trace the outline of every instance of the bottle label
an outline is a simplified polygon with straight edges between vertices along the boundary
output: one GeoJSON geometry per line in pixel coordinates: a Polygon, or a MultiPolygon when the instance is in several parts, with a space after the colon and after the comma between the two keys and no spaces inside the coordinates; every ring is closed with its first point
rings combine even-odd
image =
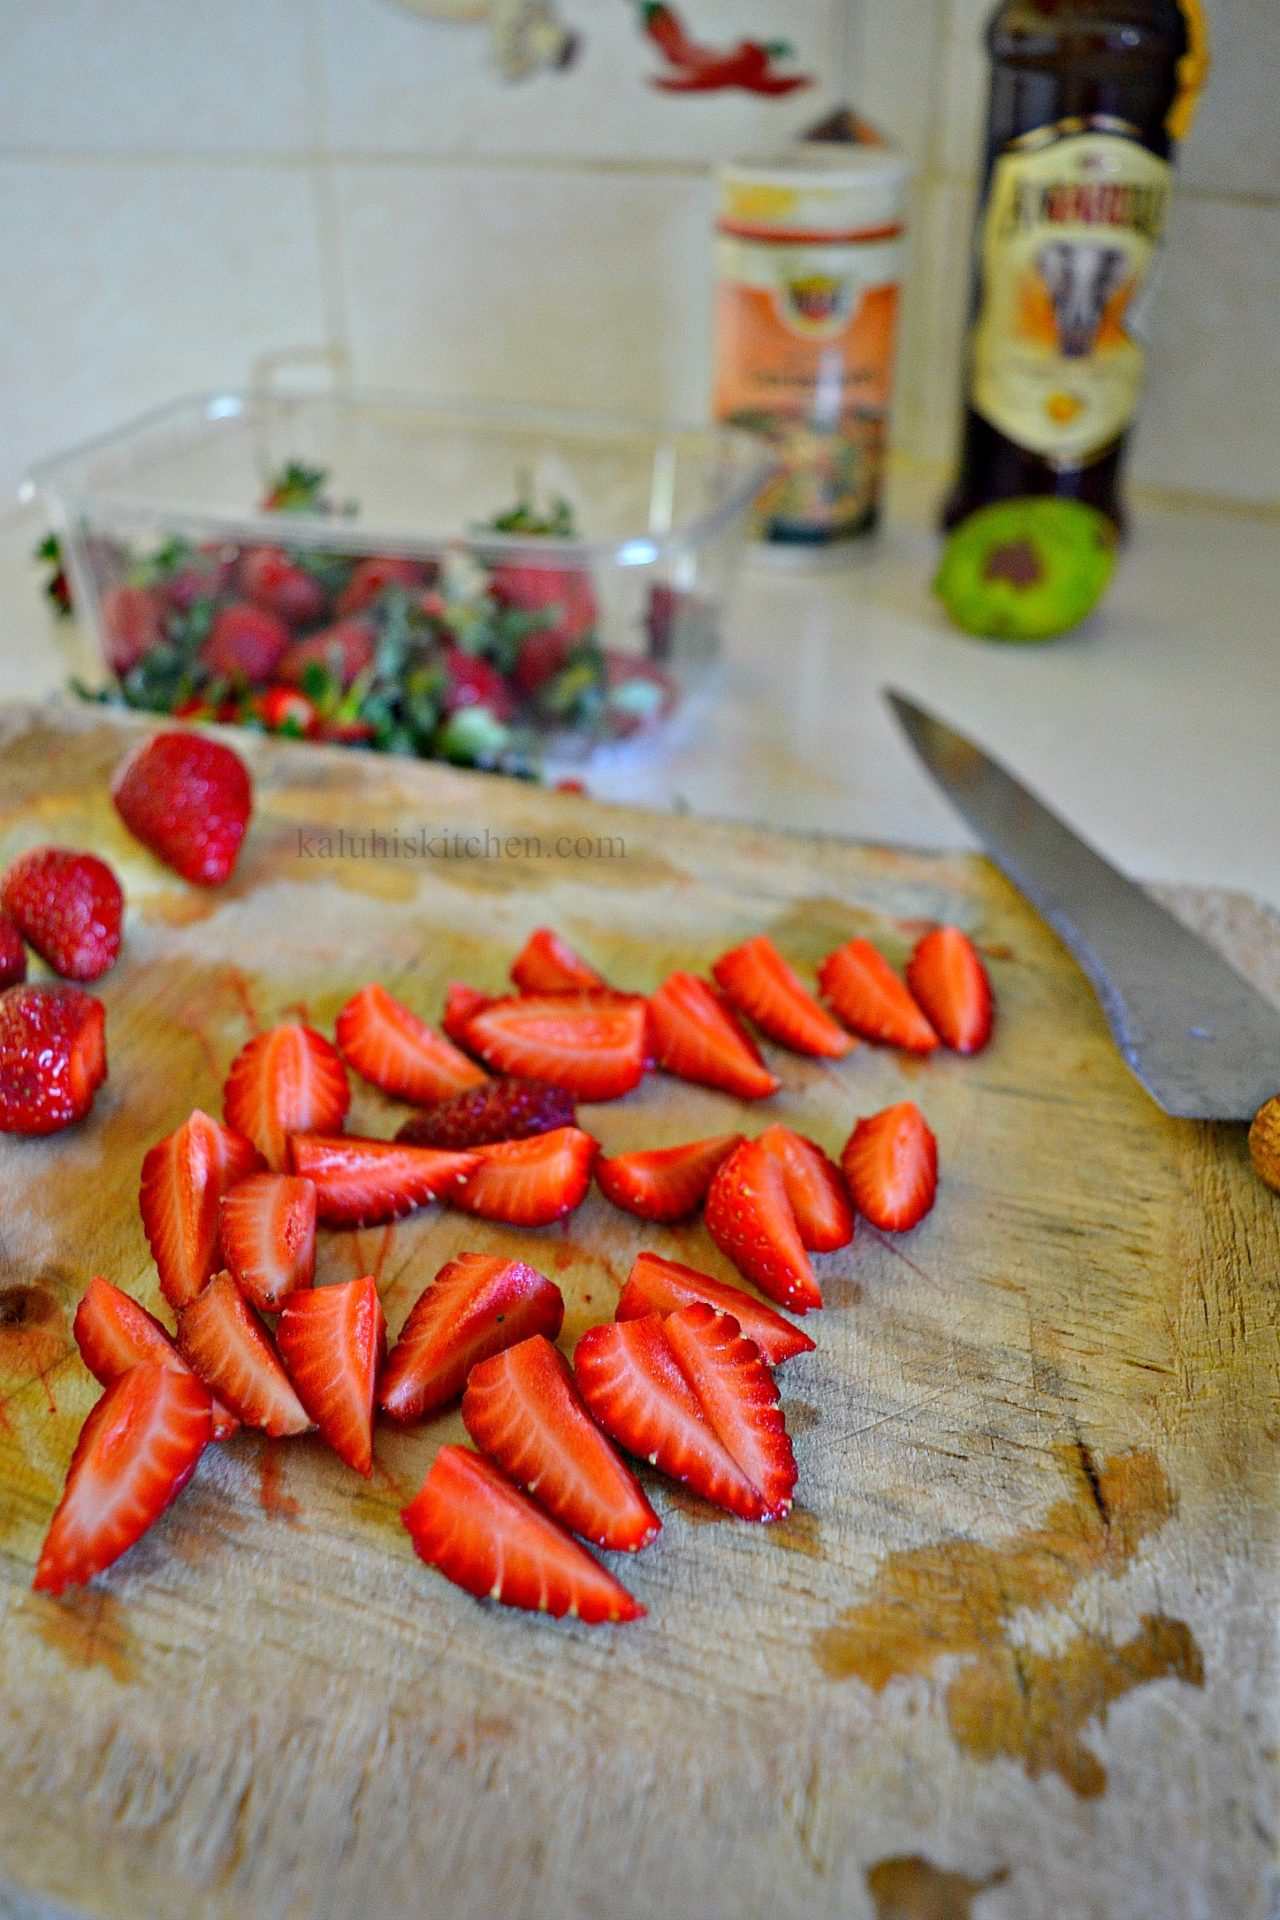
{"type": "Polygon", "coordinates": [[[1073,122],[1022,136],[997,157],[979,235],[981,291],[972,344],[972,398],[976,411],[1013,442],[1065,468],[1088,464],[1106,451],[1129,426],[1137,408],[1144,367],[1145,310],[1168,205],[1172,169],[1117,122],[1073,122]]]}

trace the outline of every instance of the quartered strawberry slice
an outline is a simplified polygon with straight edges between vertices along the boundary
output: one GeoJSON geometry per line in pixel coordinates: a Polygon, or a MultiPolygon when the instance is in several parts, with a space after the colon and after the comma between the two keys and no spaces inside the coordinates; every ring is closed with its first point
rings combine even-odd
{"type": "Polygon", "coordinates": [[[966,1055],[977,1052],[987,1044],[993,1025],[993,1001],[988,976],[973,943],[960,928],[945,926],[934,929],[920,940],[913,951],[906,969],[909,986],[940,1037],[949,1048],[966,1055]]]}
{"type": "Polygon", "coordinates": [[[905,1101],[858,1122],[844,1148],[841,1163],[855,1207],[877,1228],[901,1232],[916,1225],[933,1206],[937,1183],[937,1142],[917,1106],[905,1101]]]}
{"type": "Polygon", "coordinates": [[[637,1257],[617,1302],[615,1318],[622,1322],[655,1313],[666,1316],[700,1300],[736,1319],[744,1335],[755,1344],[767,1366],[775,1367],[801,1353],[816,1349],[814,1339],[755,1297],[686,1265],[644,1250],[637,1257]]]}
{"type": "Polygon", "coordinates": [[[224,1089],[224,1117],[227,1124],[253,1142],[271,1169],[281,1171],[287,1166],[287,1138],[294,1132],[335,1133],[341,1128],[350,1103],[350,1091],[342,1058],[330,1042],[304,1023],[281,1025],[258,1034],[245,1045],[232,1063],[224,1089]]]}
{"type": "Polygon", "coordinates": [[[739,1132],[726,1134],[667,1148],[618,1155],[595,1162],[595,1177],[603,1193],[617,1206],[654,1222],[668,1222],[687,1217],[701,1207],[717,1167],[745,1140],[739,1132]]]}
{"type": "Polygon", "coordinates": [[[207,1387],[247,1425],[258,1427],[274,1439],[305,1432],[312,1424],[288,1377],[269,1333],[228,1272],[221,1272],[213,1278],[202,1292],[181,1309],[178,1318],[179,1352],[207,1387]]]}
{"type": "Polygon", "coordinates": [[[161,1289],[170,1305],[179,1310],[201,1290],[218,1265],[219,1204],[225,1191],[262,1167],[261,1157],[250,1141],[197,1109],[176,1131],[152,1147],[143,1158],[139,1202],[143,1227],[159,1273],[161,1289]]]}
{"type": "Polygon", "coordinates": [[[648,1020],[645,1000],[633,995],[576,992],[522,996],[495,1000],[472,1016],[467,1026],[467,1044],[491,1067],[503,1073],[540,1080],[563,1088],[580,1101],[603,1101],[620,1097],[635,1087],[644,1075],[648,1053],[648,1020]]]}
{"type": "Polygon", "coordinates": [[[349,1000],[336,1017],[335,1034],[339,1050],[354,1070],[390,1096],[420,1105],[442,1100],[486,1080],[484,1070],[377,983],[369,983],[349,1000]]]}
{"type": "Polygon", "coordinates": [[[782,1167],[788,1197],[803,1246],[810,1251],[833,1251],[850,1243],[854,1232],[854,1216],[841,1171],[815,1142],[784,1125],[773,1125],[758,1136],[758,1144],[774,1156],[782,1167]]]}
{"type": "Polygon", "coordinates": [[[661,1324],[682,1370],[721,1441],[760,1496],[766,1521],[781,1518],[789,1512],[797,1478],[796,1466],[775,1382],[756,1345],[745,1337],[736,1319],[704,1302],[696,1302],[667,1317],[661,1324]]]}
{"type": "Polygon", "coordinates": [[[220,1242],[224,1262],[250,1301],[262,1312],[277,1313],[285,1299],[300,1288],[310,1288],[315,1274],[317,1200],[315,1187],[309,1180],[292,1175],[264,1172],[248,1176],[222,1197],[220,1208],[220,1242]]]}
{"type": "Polygon", "coordinates": [[[825,958],[818,972],[822,992],[845,1024],[864,1038],[918,1053],[929,1053],[938,1045],[938,1036],[906,986],[870,941],[854,938],[825,958]]]}
{"type": "Polygon", "coordinates": [[[593,1137],[577,1127],[565,1127],[521,1140],[503,1142],[477,1148],[469,1156],[475,1167],[444,1195],[450,1205],[481,1217],[527,1227],[545,1226],[573,1211],[586,1196],[598,1147],[593,1137]]]}
{"type": "Polygon", "coordinates": [[[286,1299],[276,1330],[278,1349],[302,1404],[324,1438],[341,1459],[362,1475],[370,1476],[373,1462],[372,1435],[377,1378],[386,1350],[386,1323],[374,1278],[368,1275],[339,1285],[310,1289],[286,1299]]]}
{"type": "Polygon", "coordinates": [[[572,1097],[562,1089],[531,1080],[508,1076],[490,1079],[486,1077],[483,1084],[421,1109],[401,1125],[395,1137],[398,1141],[441,1148],[462,1149],[536,1135],[576,1124],[576,1110],[572,1097]]]}
{"type": "Polygon", "coordinates": [[[461,1408],[464,1425],[475,1444],[561,1524],[603,1548],[618,1551],[641,1550],[656,1537],[660,1524],[636,1479],[587,1412],[569,1366],[557,1348],[543,1335],[534,1335],[474,1367],[468,1379],[461,1408]]]}
{"type": "Polygon", "coordinates": [[[568,943],[550,929],[543,927],[533,932],[511,967],[511,978],[522,995],[601,988],[608,984],[568,943]]]}
{"type": "Polygon", "coordinates": [[[788,1197],[785,1174],[779,1160],[757,1141],[740,1146],[718,1169],[708,1194],[704,1216],[711,1238],[741,1273],[772,1299],[798,1313],[822,1306],[822,1297],[788,1197]]]}
{"type": "Polygon", "coordinates": [[[654,1316],[592,1327],[581,1337],[574,1355],[574,1368],[582,1395],[595,1420],[624,1448],[718,1505],[748,1520],[763,1520],[766,1511],[761,1494],[727,1448],[685,1374],[660,1316],[654,1316]]]}
{"type": "Polygon", "coordinates": [[[576,1541],[489,1462],[467,1448],[451,1445],[441,1448],[419,1493],[401,1515],[418,1556],[473,1596],[558,1617],[569,1615],[589,1623],[629,1621],[643,1616],[644,1608],[576,1541]]]}
{"type": "Polygon", "coordinates": [[[211,1434],[211,1395],[193,1373],[151,1359],[135,1365],[113,1381],[87,1417],[71,1459],[64,1490],[43,1545],[33,1581],[34,1589],[57,1594],[72,1585],[83,1585],[131,1547],[176,1498],[189,1479],[211,1434]]]}
{"type": "Polygon", "coordinates": [[[463,1181],[479,1163],[478,1151],[454,1152],[345,1135],[327,1136],[301,1133],[291,1137],[290,1154],[293,1171],[311,1182],[315,1188],[318,1218],[326,1224],[364,1226],[390,1222],[436,1199],[455,1199],[463,1181]]]}
{"type": "Polygon", "coordinates": [[[379,1384],[378,1405],[391,1418],[403,1423],[418,1421],[459,1399],[472,1366],[537,1333],[555,1340],[563,1321],[564,1301],[557,1286],[525,1262],[468,1251],[445,1265],[415,1303],[389,1356],[379,1384]]]}
{"type": "Polygon", "coordinates": [[[466,1038],[469,1025],[473,1016],[494,1003],[494,997],[463,983],[452,981],[448,985],[441,1024],[444,1033],[459,1047],[474,1053],[466,1038]]]}
{"type": "Polygon", "coordinates": [[[758,935],[720,957],[712,969],[715,979],[739,1014],[749,1017],[770,1039],[796,1052],[817,1057],[841,1058],[857,1043],[827,1014],[767,936],[758,935]]]}
{"type": "Polygon", "coordinates": [[[702,980],[689,972],[673,972],[649,1002],[650,1027],[656,1063],[671,1074],[748,1099],[764,1098],[776,1091],[780,1083],[765,1064],[755,1044],[717,993],[702,980]]]}
{"type": "MultiPolygon", "coordinates": [[[[78,1306],[73,1325],[74,1337],[87,1370],[105,1387],[130,1369],[145,1361],[157,1361],[183,1372],[191,1372],[162,1323],[132,1298],[102,1276],[93,1277],[78,1306]]],[[[212,1409],[212,1438],[220,1442],[239,1429],[240,1422],[215,1400],[212,1409]]]]}

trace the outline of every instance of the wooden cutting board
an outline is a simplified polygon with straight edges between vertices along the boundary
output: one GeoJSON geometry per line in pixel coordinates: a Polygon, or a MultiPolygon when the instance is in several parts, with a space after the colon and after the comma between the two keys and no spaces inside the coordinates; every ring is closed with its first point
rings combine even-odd
{"type": "MultiPolygon", "coordinates": [[[[234,883],[215,894],[188,889],[130,843],[105,800],[127,724],[49,710],[0,716],[0,858],[44,839],[93,846],[117,864],[129,896],[126,950],[105,982],[111,1074],[90,1123],[60,1139],[0,1142],[0,1911],[45,1916],[440,1917],[919,1920],[1240,1919],[1263,1911],[1273,1855],[1280,1199],[1251,1178],[1242,1131],[1166,1120],[1119,1064],[1090,991],[1053,938],[986,864],[603,808],[499,780],[339,752],[252,743],[258,812],[234,883]],[[197,1104],[217,1111],[223,1070],[253,1028],[304,1009],[320,1027],[370,977],[435,1017],[451,975],[496,990],[528,930],[551,922],[619,984],[644,990],[762,928],[806,971],[844,937],[870,934],[895,961],[935,918],[967,925],[986,952],[1000,1006],[997,1039],[979,1059],[913,1062],[868,1046],[834,1067],[772,1053],[784,1090],[760,1112],[662,1077],[584,1120],[611,1151],[786,1118],[837,1152],[857,1115],[910,1095],[940,1139],[942,1190],[928,1222],[897,1240],[861,1226],[851,1249],[818,1260],[828,1306],[809,1322],[819,1345],[780,1376],[801,1473],[797,1510],[779,1526],[742,1526],[649,1475],[664,1529],[654,1548],[619,1569],[650,1611],[637,1626],[594,1630],[478,1605],[414,1559],[396,1514],[458,1419],[380,1440],[368,1488],[313,1440],[270,1448],[247,1434],[207,1453],[188,1492],[126,1560],[84,1593],[58,1602],[28,1591],[33,1563],[93,1388],[69,1338],[73,1306],[95,1270],[157,1303],[135,1202],[141,1153],[197,1104]]],[[[378,1273],[392,1331],[435,1270],[462,1247],[505,1248],[540,1265],[566,1293],[565,1350],[612,1306],[635,1251],[647,1245],[733,1278],[699,1226],[647,1231],[594,1194],[561,1228],[523,1234],[432,1209],[389,1232],[326,1235],[320,1277],[378,1273]]],[[[398,1110],[360,1089],[351,1128],[388,1133],[398,1110]]]]}

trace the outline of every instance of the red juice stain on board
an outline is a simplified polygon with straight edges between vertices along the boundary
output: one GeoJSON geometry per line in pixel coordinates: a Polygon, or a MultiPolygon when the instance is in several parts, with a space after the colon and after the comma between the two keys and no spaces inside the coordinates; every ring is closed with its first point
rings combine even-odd
{"type": "Polygon", "coordinates": [[[49,1290],[41,1285],[18,1283],[0,1289],[0,1369],[21,1379],[38,1379],[43,1385],[51,1414],[58,1411],[49,1380],[50,1373],[67,1357],[68,1351],[65,1316],[59,1302],[49,1290]]]}

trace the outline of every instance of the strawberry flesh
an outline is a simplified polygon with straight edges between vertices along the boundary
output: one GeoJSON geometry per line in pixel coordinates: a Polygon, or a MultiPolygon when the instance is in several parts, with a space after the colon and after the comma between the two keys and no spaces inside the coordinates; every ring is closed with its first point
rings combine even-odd
{"type": "Polygon", "coordinates": [[[38,847],[21,854],[0,878],[0,903],[27,943],[59,976],[81,982],[96,980],[112,966],[120,948],[123,895],[115,874],[105,862],[89,853],[53,847],[38,847]]]}
{"type": "Polygon", "coordinates": [[[607,985],[602,977],[560,936],[544,926],[533,931],[511,968],[511,978],[522,995],[598,989],[607,985]]]}
{"type": "Polygon", "coordinates": [[[141,743],[126,759],[112,779],[112,800],[126,827],[161,860],[186,879],[199,885],[222,884],[234,869],[252,811],[252,787],[244,764],[228,746],[190,730],[162,732],[141,743]]]}
{"type": "Polygon", "coordinates": [[[815,1057],[841,1058],[856,1044],[819,1004],[766,935],[759,935],[721,956],[712,969],[714,977],[738,1013],[750,1018],[771,1040],[794,1051],[815,1057]]]}
{"type": "Polygon", "coordinates": [[[736,1319],[704,1302],[694,1302],[666,1318],[661,1325],[681,1368],[722,1443],[761,1497],[764,1520],[782,1519],[790,1509],[797,1478],[795,1462],[773,1377],[754,1343],[744,1336],[736,1319]]]}
{"type": "Polygon", "coordinates": [[[822,1297],[788,1197],[784,1172],[778,1160],[757,1141],[743,1145],[720,1166],[709,1189],[704,1218],[713,1241],[741,1273],[772,1299],[798,1313],[822,1306],[822,1297]]]}
{"type": "Polygon", "coordinates": [[[417,1555],[471,1595],[527,1610],[578,1618],[587,1623],[618,1622],[640,1618],[645,1609],[560,1526],[508,1480],[497,1467],[469,1449],[450,1445],[441,1449],[419,1493],[401,1515],[417,1555]]]}
{"type": "Polygon", "coordinates": [[[736,1319],[744,1335],[755,1344],[767,1366],[773,1367],[816,1347],[812,1338],[754,1296],[685,1265],[646,1251],[638,1255],[619,1297],[615,1317],[620,1322],[652,1314],[669,1315],[698,1300],[736,1319]]]}
{"type": "Polygon", "coordinates": [[[500,1142],[474,1150],[475,1168],[445,1196],[452,1206],[482,1217],[524,1227],[547,1226],[577,1208],[586,1196],[598,1147],[593,1137],[572,1125],[517,1141],[500,1142]]]}
{"type": "MultiPolygon", "coordinates": [[[[105,1387],[137,1364],[154,1360],[184,1372],[190,1371],[163,1324],[132,1298],[102,1276],[93,1277],[78,1306],[72,1331],[86,1368],[105,1387]]],[[[240,1422],[215,1401],[212,1410],[212,1438],[220,1442],[239,1429],[240,1422]]]]}
{"type": "Polygon", "coordinates": [[[902,1102],[858,1122],[843,1149],[842,1167],[856,1209],[875,1226],[886,1231],[904,1231],[916,1225],[932,1208],[937,1186],[937,1142],[919,1110],[913,1102],[902,1102]]]}
{"type": "Polygon", "coordinates": [[[117,1560],[154,1523],[186,1485],[212,1433],[210,1394],[194,1374],[152,1359],[131,1367],[108,1386],[84,1423],[69,1466],[64,1489],[42,1548],[33,1582],[35,1590],[58,1594],[73,1585],[82,1585],[117,1560]]]}
{"type": "Polygon", "coordinates": [[[296,1293],[286,1301],[275,1332],[279,1351],[302,1405],[318,1427],[320,1434],[346,1464],[368,1478],[373,1466],[372,1436],[377,1378],[386,1350],[386,1323],[373,1276],[365,1276],[345,1283],[296,1293]]]}
{"type": "Polygon", "coordinates": [[[576,1124],[576,1109],[572,1097],[562,1089],[510,1075],[492,1080],[422,1109],[398,1128],[396,1139],[405,1143],[459,1149],[527,1138],[576,1124]]]}
{"type": "Polygon", "coordinates": [[[159,1274],[161,1290],[171,1306],[178,1310],[199,1293],[218,1265],[219,1206],[224,1193],[262,1167],[262,1160],[251,1142],[197,1109],[181,1127],[148,1150],[142,1164],[139,1204],[143,1225],[159,1274]]]}
{"type": "Polygon", "coordinates": [[[782,1167],[788,1197],[803,1246],[810,1251],[832,1252],[850,1243],[854,1233],[854,1217],[841,1171],[814,1141],[782,1125],[771,1125],[758,1138],[759,1145],[774,1156],[782,1167]]]}
{"type": "Polygon", "coordinates": [[[288,1377],[271,1336],[228,1272],[221,1272],[178,1313],[178,1345],[183,1358],[214,1395],[242,1421],[277,1439],[306,1432],[312,1424],[288,1377]]]}
{"type": "Polygon", "coordinates": [[[765,1064],[755,1044],[719,995],[706,983],[691,973],[680,971],[672,973],[649,1002],[650,1023],[656,1064],[676,1076],[748,1099],[765,1098],[777,1091],[780,1082],[765,1064]]]}
{"type": "Polygon", "coordinates": [[[369,983],[341,1008],[334,1027],[338,1047],[351,1068],[390,1096],[416,1104],[436,1102],[484,1082],[485,1071],[377,983],[369,983]]]}
{"type": "Polygon", "coordinates": [[[588,1413],[566,1360],[546,1336],[536,1334],[471,1369],[460,1409],[465,1427],[476,1445],[562,1525],[602,1548],[617,1551],[639,1551],[655,1538],[661,1525],[636,1479],[588,1413]]]}
{"type": "Polygon", "coordinates": [[[717,1168],[745,1139],[739,1132],[726,1134],[667,1148],[597,1159],[594,1174],[602,1192],[613,1204],[653,1222],[669,1222],[688,1217],[702,1205],[717,1168]]]}
{"type": "Polygon", "coordinates": [[[993,1022],[993,1000],[989,981],[981,959],[969,937],[960,928],[946,926],[935,928],[920,940],[907,963],[907,978],[912,992],[946,1046],[962,1054],[972,1054],[982,1049],[990,1038],[993,1022]]]}
{"type": "Polygon", "coordinates": [[[287,1166],[287,1138],[295,1132],[329,1134],[340,1130],[349,1106],[350,1090],[342,1057],[327,1039],[303,1023],[290,1023],[264,1031],[251,1038],[233,1060],[224,1088],[224,1117],[228,1125],[253,1142],[271,1169],[279,1172],[287,1166]]]}
{"type": "Polygon", "coordinates": [[[296,1134],[289,1141],[293,1172],[310,1181],[316,1190],[318,1219],[330,1225],[366,1226],[391,1222],[436,1199],[453,1198],[462,1183],[479,1162],[477,1152],[450,1152],[358,1137],[296,1134]]]}
{"type": "Polygon", "coordinates": [[[875,947],[866,939],[852,939],[822,962],[819,972],[821,991],[844,1023],[863,1038],[917,1053],[928,1053],[938,1046],[937,1034],[909,990],[875,947]]]}
{"type": "Polygon", "coordinates": [[[275,1313],[293,1292],[312,1286],[315,1266],[317,1207],[315,1188],[308,1179],[263,1171],[249,1176],[223,1195],[220,1204],[220,1242],[223,1261],[253,1305],[263,1312],[275,1313]]]}
{"type": "Polygon", "coordinates": [[[16,983],[0,993],[0,1132],[35,1135],[52,1133],[79,1121],[90,1112],[97,1090],[107,1076],[104,1009],[99,1001],[74,986],[16,983]]]}
{"type": "Polygon", "coordinates": [[[555,1340],[563,1323],[564,1299],[552,1282],[524,1262],[471,1251],[447,1263],[415,1303],[388,1358],[379,1384],[378,1405],[391,1418],[402,1423],[417,1422],[458,1400],[473,1366],[536,1333],[555,1340]]]}
{"type": "Polygon", "coordinates": [[[442,1030],[456,1045],[472,1053],[476,1051],[467,1038],[470,1022],[473,1016],[494,1003],[494,997],[461,982],[451,981],[448,986],[441,1021],[442,1030]]]}
{"type": "Polygon", "coordinates": [[[498,1072],[536,1079],[562,1088],[580,1101],[606,1101],[630,1092],[644,1076],[648,1053],[648,1027],[645,1001],[637,996],[578,992],[524,996],[493,1001],[471,1017],[466,1029],[468,1046],[498,1072]]]}

